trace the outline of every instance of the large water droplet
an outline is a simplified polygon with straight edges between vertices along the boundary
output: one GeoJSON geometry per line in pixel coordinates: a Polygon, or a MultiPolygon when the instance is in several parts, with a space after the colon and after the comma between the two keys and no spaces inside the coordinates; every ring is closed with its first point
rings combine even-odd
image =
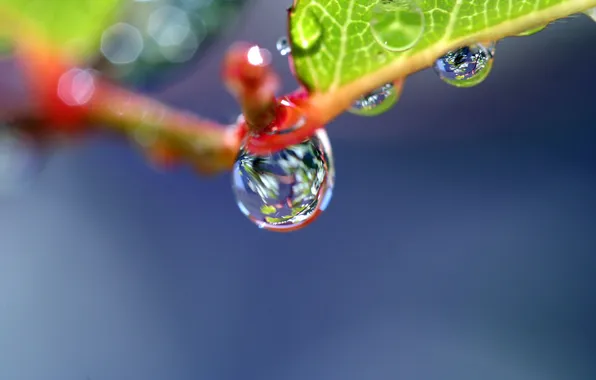
{"type": "Polygon", "coordinates": [[[394,84],[393,83],[389,83],[363,96],[355,102],[348,112],[362,116],[375,116],[384,113],[393,107],[396,103],[401,93],[403,80],[394,84]]]}
{"type": "Polygon", "coordinates": [[[516,35],[521,37],[524,36],[529,36],[539,32],[545,29],[548,25],[548,24],[542,26],[534,28],[518,34],[516,35]]]}
{"type": "Polygon", "coordinates": [[[281,55],[285,56],[291,53],[291,47],[287,37],[285,36],[281,36],[276,43],[276,48],[281,55]]]}
{"type": "Polygon", "coordinates": [[[322,25],[313,12],[309,10],[305,10],[303,15],[301,17],[297,17],[296,26],[291,28],[290,29],[293,44],[299,48],[304,50],[308,50],[314,47],[321,37],[323,32],[322,25]]]}
{"type": "Polygon", "coordinates": [[[269,155],[253,155],[243,147],[234,166],[232,184],[237,203],[241,211],[252,221],[260,227],[275,231],[288,231],[302,227],[315,219],[326,207],[331,197],[334,184],[334,169],[331,148],[326,132],[320,129],[311,138],[301,143],[269,155]]]}
{"type": "Polygon", "coordinates": [[[378,4],[373,8],[370,24],[371,31],[376,41],[384,48],[391,51],[402,51],[410,49],[419,41],[423,34],[425,26],[425,21],[423,12],[414,0],[380,0],[378,4]]]}
{"type": "Polygon", "coordinates": [[[457,87],[470,87],[481,83],[488,75],[492,67],[494,52],[494,44],[476,44],[468,47],[463,47],[459,49],[448,53],[436,61],[434,65],[435,70],[443,81],[457,87]]]}

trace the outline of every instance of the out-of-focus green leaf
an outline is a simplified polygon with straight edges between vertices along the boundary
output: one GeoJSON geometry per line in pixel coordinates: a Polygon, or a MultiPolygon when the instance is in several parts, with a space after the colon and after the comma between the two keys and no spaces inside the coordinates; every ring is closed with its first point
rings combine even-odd
{"type": "MultiPolygon", "coordinates": [[[[78,58],[84,58],[97,52],[99,47],[102,33],[107,26],[112,23],[127,0],[0,0],[0,8],[7,7],[32,24],[43,33],[46,39],[69,52],[78,58]]],[[[18,35],[12,37],[18,39],[18,35]]]]}

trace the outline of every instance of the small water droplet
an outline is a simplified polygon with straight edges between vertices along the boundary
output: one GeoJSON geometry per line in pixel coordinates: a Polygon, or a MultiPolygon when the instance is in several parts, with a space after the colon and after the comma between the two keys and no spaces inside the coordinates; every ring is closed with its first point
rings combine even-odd
{"type": "Polygon", "coordinates": [[[434,69],[442,80],[457,87],[470,87],[481,83],[488,75],[491,69],[494,55],[494,44],[477,44],[470,46],[464,47],[448,53],[436,61],[434,65],[434,69]]]}
{"type": "Polygon", "coordinates": [[[393,107],[396,103],[401,93],[403,80],[395,84],[389,83],[363,96],[355,102],[348,112],[362,116],[375,116],[384,113],[393,107]]]}
{"type": "Polygon", "coordinates": [[[391,51],[404,51],[410,49],[419,41],[423,34],[425,26],[425,21],[423,12],[414,0],[381,0],[373,9],[370,24],[371,31],[376,41],[384,48],[391,51]]]}
{"type": "Polygon", "coordinates": [[[320,129],[311,138],[301,143],[269,155],[255,155],[250,153],[243,147],[241,149],[233,170],[232,185],[237,204],[243,214],[260,227],[275,231],[286,231],[302,227],[314,220],[327,205],[334,185],[334,169],[331,148],[326,132],[320,129]]]}
{"type": "Polygon", "coordinates": [[[281,55],[285,56],[291,53],[291,47],[288,40],[286,36],[281,36],[276,43],[276,48],[281,55]]]}
{"type": "Polygon", "coordinates": [[[306,10],[302,17],[297,17],[297,25],[291,29],[293,44],[299,48],[304,50],[308,50],[314,47],[321,37],[323,32],[323,28],[320,22],[313,12],[309,10],[306,10]]]}
{"type": "Polygon", "coordinates": [[[546,25],[545,25],[531,29],[521,33],[520,33],[516,35],[522,37],[525,36],[529,36],[539,32],[545,29],[548,25],[547,23],[546,25]]]}

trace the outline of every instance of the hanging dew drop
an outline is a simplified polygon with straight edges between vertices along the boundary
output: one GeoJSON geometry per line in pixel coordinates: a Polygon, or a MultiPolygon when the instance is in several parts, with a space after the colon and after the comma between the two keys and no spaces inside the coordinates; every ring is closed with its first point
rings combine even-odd
{"type": "Polygon", "coordinates": [[[445,82],[459,88],[468,88],[473,87],[483,82],[487,78],[491,71],[493,64],[492,60],[488,62],[483,68],[476,72],[474,76],[470,77],[467,79],[460,79],[452,80],[444,79],[445,82]]]}
{"type": "Polygon", "coordinates": [[[334,169],[331,148],[326,132],[320,129],[308,140],[275,153],[264,155],[254,155],[242,147],[233,169],[232,185],[237,204],[242,213],[261,228],[282,232],[297,229],[303,227],[316,218],[328,205],[334,185],[334,169]]]}
{"type": "Polygon", "coordinates": [[[372,16],[370,22],[370,29],[373,36],[377,43],[385,49],[391,51],[404,51],[413,47],[422,37],[425,27],[425,22],[424,15],[421,9],[414,0],[381,0],[372,8],[372,16]]]}
{"type": "Polygon", "coordinates": [[[396,104],[401,92],[403,80],[395,84],[389,83],[359,98],[348,111],[350,113],[362,116],[375,116],[383,113],[389,110],[396,104]]]}
{"type": "Polygon", "coordinates": [[[441,79],[447,83],[457,87],[471,87],[477,85],[486,79],[492,67],[494,52],[494,42],[487,44],[477,44],[461,48],[450,52],[436,61],[433,67],[441,79]]]}
{"type": "Polygon", "coordinates": [[[291,53],[291,47],[289,42],[286,36],[281,36],[276,43],[276,48],[281,55],[285,56],[291,53]]]}
{"type": "Polygon", "coordinates": [[[313,12],[309,10],[306,10],[302,17],[297,17],[297,26],[290,28],[293,45],[303,50],[309,50],[313,48],[321,38],[323,32],[323,28],[320,22],[313,12]]]}

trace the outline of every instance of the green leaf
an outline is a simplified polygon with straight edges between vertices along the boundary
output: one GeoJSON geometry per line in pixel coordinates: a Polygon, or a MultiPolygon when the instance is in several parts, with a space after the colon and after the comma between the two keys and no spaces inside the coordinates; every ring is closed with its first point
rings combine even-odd
{"type": "MultiPolygon", "coordinates": [[[[19,16],[23,16],[44,34],[44,38],[79,57],[85,57],[98,51],[102,33],[115,19],[120,8],[127,1],[123,0],[0,0],[0,8],[6,6],[15,11],[19,16]]],[[[18,35],[13,37],[18,39],[18,35]]]]}
{"type": "MultiPolygon", "coordinates": [[[[402,6],[408,0],[297,0],[290,12],[289,32],[296,74],[299,80],[309,89],[320,93],[329,92],[358,80],[360,85],[350,87],[350,92],[361,90],[369,91],[368,84],[378,86],[401,77],[428,66],[436,59],[448,51],[472,42],[495,41],[508,36],[512,36],[596,6],[596,0],[418,0],[409,2],[419,8],[424,18],[424,30],[412,47],[404,51],[391,51],[376,40],[370,25],[380,5],[395,4],[402,6]]],[[[390,26],[396,33],[411,34],[412,26],[402,17],[393,17],[395,24],[390,26]]],[[[352,99],[359,94],[341,97],[341,101],[352,99]]],[[[322,99],[331,105],[332,99],[322,99]]]]}

